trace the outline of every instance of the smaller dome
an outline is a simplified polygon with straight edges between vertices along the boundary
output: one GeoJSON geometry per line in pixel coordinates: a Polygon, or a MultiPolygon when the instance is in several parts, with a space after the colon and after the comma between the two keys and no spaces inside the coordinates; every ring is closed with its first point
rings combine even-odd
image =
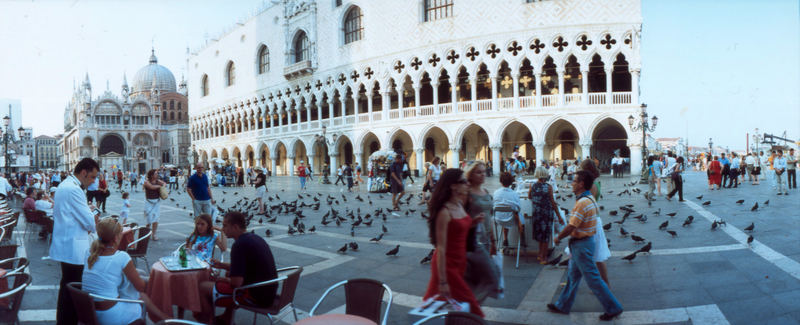
{"type": "Polygon", "coordinates": [[[144,92],[149,93],[153,88],[155,78],[155,88],[159,90],[162,93],[176,92],[177,90],[175,78],[171,71],[162,65],[157,64],[157,59],[152,49],[149,60],[149,64],[140,69],[135,75],[132,81],[132,94],[140,93],[144,92]]]}

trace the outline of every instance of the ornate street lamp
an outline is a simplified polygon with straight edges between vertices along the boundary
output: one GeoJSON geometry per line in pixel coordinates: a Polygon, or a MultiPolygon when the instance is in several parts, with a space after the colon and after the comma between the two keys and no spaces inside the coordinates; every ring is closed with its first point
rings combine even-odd
{"type": "Polygon", "coordinates": [[[713,159],[713,143],[712,138],[709,138],[709,146],[710,156],[711,154],[713,159]]]}
{"type": "Polygon", "coordinates": [[[641,110],[639,116],[639,122],[630,114],[628,120],[630,129],[634,132],[642,131],[642,166],[640,182],[642,184],[647,184],[646,164],[648,153],[647,154],[646,133],[655,131],[658,120],[657,116],[652,116],[652,127],[648,122],[648,115],[646,111],[647,105],[643,103],[641,106],[641,110]]]}
{"type": "MultiPolygon", "coordinates": [[[[13,136],[9,131],[9,127],[11,119],[7,114],[3,119],[4,120],[5,132],[3,132],[3,137],[5,164],[6,169],[5,172],[10,174],[11,168],[11,163],[12,165],[11,158],[9,152],[8,143],[9,139],[13,136]]],[[[9,105],[9,112],[11,109],[11,105],[9,105]]]]}
{"type": "Polygon", "coordinates": [[[761,137],[759,133],[759,129],[757,127],[753,136],[753,143],[754,141],[756,159],[758,159],[759,141],[760,143],[761,137]]]}

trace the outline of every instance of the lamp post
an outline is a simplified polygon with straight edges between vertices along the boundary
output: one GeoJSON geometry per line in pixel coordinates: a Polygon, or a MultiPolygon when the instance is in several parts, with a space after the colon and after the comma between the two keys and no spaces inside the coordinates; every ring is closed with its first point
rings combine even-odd
{"type": "Polygon", "coordinates": [[[759,129],[757,128],[756,127],[755,132],[753,135],[753,140],[755,148],[755,155],[758,160],[759,141],[760,143],[761,137],[759,133],[759,129]]]}
{"type": "Polygon", "coordinates": [[[714,154],[713,152],[713,143],[712,138],[709,138],[709,147],[710,155],[714,156],[712,155],[714,154]]]}
{"type": "Polygon", "coordinates": [[[657,116],[652,116],[652,127],[648,122],[648,115],[646,111],[647,105],[642,103],[638,121],[630,114],[628,120],[631,131],[635,132],[642,131],[642,166],[640,182],[642,185],[647,183],[646,163],[647,159],[647,154],[646,133],[655,131],[658,120],[657,116]]]}
{"type": "MultiPolygon", "coordinates": [[[[2,132],[4,148],[4,156],[5,172],[8,174],[11,170],[11,163],[12,165],[11,157],[9,153],[8,142],[12,135],[9,131],[10,122],[11,118],[7,115],[3,118],[3,122],[5,127],[5,132],[0,128],[0,132],[2,132]]],[[[9,111],[11,107],[9,104],[9,111]]]]}

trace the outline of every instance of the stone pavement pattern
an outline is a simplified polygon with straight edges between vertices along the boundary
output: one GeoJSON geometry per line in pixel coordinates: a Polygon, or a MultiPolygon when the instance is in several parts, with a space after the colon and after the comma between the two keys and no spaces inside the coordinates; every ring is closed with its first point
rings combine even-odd
{"type": "MultiPolygon", "coordinates": [[[[611,242],[612,257],[607,262],[612,290],[626,311],[614,324],[800,324],[800,253],[797,191],[786,197],[774,195],[764,181],[759,187],[746,184],[737,189],[707,191],[704,173],[690,172],[685,174],[686,202],[668,202],[660,195],[650,208],[641,194],[619,195],[632,180],[603,177],[603,223],[620,221],[623,213],[611,217],[610,212],[625,204],[633,204],[636,211],[621,226],[653,243],[651,255],[641,254],[631,263],[620,258],[641,247],[628,237],[620,237],[617,223],[606,234],[611,242]],[[755,222],[754,241],[751,249],[742,230],[755,222]],[[678,232],[675,238],[657,228],[663,221],[670,221],[666,229],[678,232]],[[712,221],[722,219],[728,224],[711,231],[712,221]],[[694,216],[694,222],[686,227],[680,226],[689,214],[694,216]],[[631,217],[646,213],[648,221],[643,223],[631,217]],[[749,209],[756,200],[762,208],[753,213],[749,209]],[[739,199],[746,200],[741,206],[733,203],[739,199]]],[[[416,197],[396,215],[390,215],[385,224],[378,220],[371,226],[358,226],[351,238],[349,224],[323,226],[318,222],[327,210],[324,198],[319,211],[304,209],[306,229],[316,225],[316,234],[288,235],[286,231],[294,216],[279,215],[276,224],[260,223],[257,216],[249,227],[262,237],[269,228],[273,237],[267,238],[279,267],[298,265],[305,267],[295,299],[297,309],[308,312],[327,287],[342,280],[361,277],[373,278],[387,283],[395,293],[389,324],[409,324],[408,311],[419,303],[429,280],[430,264],[420,265],[419,261],[430,251],[425,220],[419,216],[423,208],[416,197]],[[359,250],[340,254],[336,252],[343,243],[358,242],[359,250]],[[381,223],[389,229],[380,244],[368,240],[381,232],[381,223]],[[398,244],[402,247],[397,257],[388,257],[384,253],[398,244]]],[[[487,299],[483,309],[492,324],[594,324],[603,309],[583,283],[571,313],[567,316],[546,313],[545,304],[554,300],[565,280],[565,267],[540,266],[532,257],[522,257],[519,269],[515,269],[512,258],[505,258],[504,273],[507,294],[503,300],[487,299]]],[[[53,324],[57,287],[60,275],[58,263],[40,258],[48,253],[45,242],[32,237],[26,240],[24,253],[32,260],[33,287],[25,293],[21,316],[26,324],[53,324]]],[[[182,189],[162,204],[159,231],[160,241],[150,243],[149,260],[152,264],[176,248],[192,230],[190,200],[182,189]]],[[[311,182],[307,193],[336,196],[341,202],[332,208],[340,211],[361,209],[362,215],[391,205],[389,194],[347,193],[343,187],[311,182]],[[373,205],[355,200],[355,195],[372,199],[373,205]],[[342,203],[340,195],[345,195],[349,200],[342,203]]],[[[275,177],[268,184],[271,195],[277,194],[285,201],[297,200],[297,178],[275,177]]],[[[226,208],[243,197],[253,197],[253,188],[213,189],[220,206],[226,208]]],[[[143,224],[143,193],[131,194],[131,218],[143,224]]],[[[328,297],[321,311],[341,308],[345,302],[342,289],[328,297]]],[[[116,190],[108,200],[108,214],[119,211],[121,200],[116,190]]],[[[238,312],[236,322],[252,323],[252,313],[238,312]]],[[[499,186],[496,177],[488,179],[487,187],[491,192],[499,186]]],[[[562,207],[571,207],[575,199],[558,202],[562,207]]],[[[417,194],[421,188],[418,181],[409,190],[417,194]]],[[[21,240],[23,227],[18,227],[14,238],[21,240]]],[[[139,263],[140,272],[147,273],[149,269],[139,263]]],[[[554,253],[561,254],[563,243],[554,253]]],[[[643,191],[647,186],[635,185],[643,191]]]]}

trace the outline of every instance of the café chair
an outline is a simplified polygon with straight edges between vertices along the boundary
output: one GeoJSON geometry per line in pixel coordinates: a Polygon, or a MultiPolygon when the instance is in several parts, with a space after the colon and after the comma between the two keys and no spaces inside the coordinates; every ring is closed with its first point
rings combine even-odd
{"type": "Polygon", "coordinates": [[[6,275],[0,278],[1,279],[5,278],[13,274],[20,273],[24,271],[29,265],[29,260],[24,257],[16,257],[0,260],[0,269],[6,270],[6,275]]]}
{"type": "Polygon", "coordinates": [[[1,220],[0,221],[0,227],[6,231],[1,238],[0,236],[0,242],[5,242],[10,240],[13,234],[13,231],[17,223],[18,213],[14,213],[14,215],[1,220]]]}
{"type": "Polygon", "coordinates": [[[366,318],[382,325],[386,324],[393,298],[391,289],[385,284],[379,281],[371,279],[359,278],[361,279],[352,279],[339,282],[328,288],[314,306],[309,313],[309,317],[313,317],[317,309],[328,294],[337,287],[344,286],[345,294],[345,300],[346,310],[344,314],[360,316],[366,318]],[[389,295],[386,309],[383,318],[381,322],[381,306],[385,291],[389,295]]]}
{"type": "MultiPolygon", "coordinates": [[[[16,255],[17,249],[19,245],[15,244],[0,244],[0,260],[3,260],[15,257],[16,255]]],[[[6,229],[0,228],[0,233],[4,233],[6,229]]]]}
{"type": "Polygon", "coordinates": [[[40,219],[46,216],[45,211],[33,210],[25,210],[23,211],[26,223],[25,228],[25,233],[24,238],[27,238],[30,229],[32,225],[37,225],[40,219]]]}
{"type": "Polygon", "coordinates": [[[158,325],[170,325],[177,324],[196,325],[204,325],[206,324],[180,319],[165,319],[155,324],[158,325]]]}
{"type": "Polygon", "coordinates": [[[67,285],[77,316],[79,323],[90,325],[99,325],[96,313],[95,302],[100,301],[110,301],[136,303],[142,305],[142,317],[138,320],[131,324],[144,325],[146,324],[146,309],[145,302],[141,300],[124,299],[105,297],[89,293],[82,290],[82,282],[70,282],[67,285]]]}
{"type": "MultiPolygon", "coordinates": [[[[515,208],[507,204],[499,203],[494,205],[493,209],[495,224],[495,226],[499,226],[510,231],[518,231],[515,220],[517,218],[517,214],[522,212],[515,208]]],[[[522,241],[524,238],[524,233],[520,233],[517,238],[516,259],[515,269],[519,267],[519,261],[522,241]]],[[[498,234],[496,230],[497,247],[500,247],[502,242],[502,233],[498,234]]],[[[524,219],[520,218],[522,220],[524,228],[524,219]]]]}
{"type": "Polygon", "coordinates": [[[149,241],[151,234],[151,229],[147,227],[141,226],[143,227],[138,227],[133,230],[136,239],[129,244],[128,245],[126,251],[131,258],[133,259],[135,268],[138,259],[143,259],[146,264],[146,268],[151,267],[147,259],[147,250],[149,245],[149,241]]]}
{"type": "Polygon", "coordinates": [[[253,324],[256,324],[256,319],[259,314],[267,315],[271,325],[275,323],[285,316],[274,318],[282,313],[286,307],[290,307],[296,323],[298,320],[297,313],[293,302],[300,275],[303,270],[302,266],[293,266],[279,269],[278,269],[278,278],[270,280],[243,286],[234,289],[233,296],[237,297],[238,292],[246,289],[274,284],[281,283],[281,287],[276,296],[272,306],[266,308],[249,304],[245,301],[241,302],[237,299],[234,299],[235,308],[233,314],[240,308],[254,313],[253,324]]]}
{"type": "Polygon", "coordinates": [[[488,323],[484,320],[478,316],[471,313],[465,312],[449,311],[451,312],[445,313],[436,314],[423,318],[412,325],[422,325],[430,322],[434,322],[435,319],[442,318],[444,319],[444,325],[488,325],[488,323]]]}
{"type": "Polygon", "coordinates": [[[25,290],[31,283],[31,278],[30,274],[22,273],[17,273],[6,276],[8,277],[0,279],[0,281],[8,281],[10,285],[9,290],[3,293],[0,293],[0,299],[8,299],[8,307],[4,308],[0,308],[0,323],[5,324],[19,324],[18,315],[23,298],[25,290]]]}

